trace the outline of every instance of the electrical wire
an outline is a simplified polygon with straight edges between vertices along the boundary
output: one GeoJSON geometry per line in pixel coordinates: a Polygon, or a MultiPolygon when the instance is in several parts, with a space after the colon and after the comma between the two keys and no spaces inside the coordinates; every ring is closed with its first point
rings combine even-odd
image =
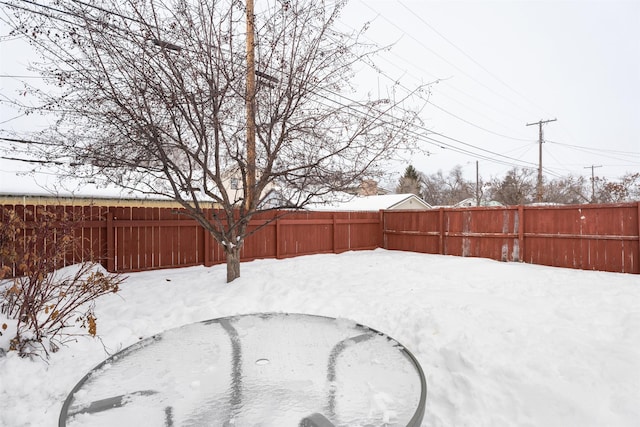
{"type": "Polygon", "coordinates": [[[419,45],[426,50],[461,73],[462,74],[495,95],[503,99],[516,107],[521,108],[517,103],[497,92],[487,85],[479,80],[469,73],[459,67],[429,47],[421,40],[406,32],[400,25],[395,23],[380,13],[369,4],[362,0],[359,2],[375,13],[382,17],[382,19],[400,31],[419,45]]]}
{"type": "MultiPolygon", "coordinates": [[[[490,130],[485,127],[481,126],[448,111],[437,105],[432,101],[429,102],[447,114],[470,125],[487,132],[505,138],[520,141],[526,140],[490,130]]],[[[508,115],[515,118],[513,114],[509,112],[498,111],[491,105],[464,91],[463,91],[452,85],[447,87],[475,102],[488,108],[492,109],[501,114],[508,115]]],[[[484,117],[492,121],[485,113],[473,108],[467,103],[462,102],[446,92],[439,92],[439,94],[453,101],[467,109],[472,111],[476,114],[484,117]]],[[[418,69],[427,75],[439,80],[440,82],[448,80],[448,78],[439,78],[431,73],[416,66],[405,58],[401,57],[390,50],[389,53],[401,61],[406,63],[413,67],[418,69]]],[[[381,57],[382,60],[388,63],[395,68],[399,68],[397,62],[391,61],[385,57],[381,57]]],[[[404,72],[417,81],[421,81],[419,78],[405,70],[404,72]]],[[[379,74],[384,74],[379,68],[368,64],[371,67],[379,74]]],[[[397,79],[392,79],[386,75],[395,86],[397,79]]],[[[342,21],[343,26],[355,30],[347,24],[342,21]]]]}
{"type": "Polygon", "coordinates": [[[632,152],[633,151],[610,150],[611,149],[594,148],[577,145],[568,144],[550,140],[545,139],[545,142],[562,146],[573,148],[578,150],[587,151],[594,151],[598,153],[607,153],[627,155],[640,157],[640,151],[632,152]]]}
{"type": "Polygon", "coordinates": [[[476,65],[497,81],[527,102],[534,106],[542,111],[545,109],[532,101],[485,67],[458,46],[451,41],[429,23],[424,17],[419,15],[400,0],[397,0],[399,4],[413,15],[435,33],[476,65]]]}

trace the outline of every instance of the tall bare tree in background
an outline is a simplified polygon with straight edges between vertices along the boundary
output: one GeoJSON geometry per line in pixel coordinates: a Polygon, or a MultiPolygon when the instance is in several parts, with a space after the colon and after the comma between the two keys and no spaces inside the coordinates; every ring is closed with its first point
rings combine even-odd
{"type": "Polygon", "coordinates": [[[457,165],[445,176],[442,170],[432,174],[422,176],[423,188],[422,197],[430,204],[436,206],[441,206],[452,205],[474,195],[474,184],[464,178],[461,165],[457,165]]]}
{"type": "Polygon", "coordinates": [[[494,178],[489,188],[488,195],[490,198],[506,205],[515,205],[532,203],[535,199],[536,193],[536,184],[534,181],[534,172],[532,169],[518,168],[514,167],[502,178],[494,178]]]}
{"type": "Polygon", "coordinates": [[[544,187],[544,201],[549,203],[568,204],[581,204],[590,202],[590,195],[588,192],[586,184],[587,180],[581,176],[568,175],[568,176],[554,179],[547,182],[544,187]]]}
{"type": "Polygon", "coordinates": [[[43,59],[35,66],[54,88],[40,93],[44,109],[58,114],[59,120],[49,132],[33,139],[46,142],[43,155],[68,165],[61,173],[83,179],[99,180],[149,195],[163,196],[178,201],[224,248],[227,260],[227,282],[240,276],[240,251],[249,232],[249,221],[258,213],[272,209],[298,209],[328,193],[350,187],[363,179],[379,177],[385,162],[395,151],[413,144],[408,135],[418,115],[398,107],[407,100],[369,99],[356,102],[350,83],[355,65],[371,60],[378,49],[360,42],[359,35],[339,32],[333,27],[345,2],[305,0],[273,1],[250,17],[255,19],[255,93],[247,92],[247,11],[242,0],[108,0],[92,4],[77,0],[59,0],[25,10],[25,2],[13,0],[16,32],[28,37],[43,59]],[[246,104],[249,100],[255,108],[255,165],[247,148],[246,104]],[[230,191],[225,182],[231,176],[238,176],[240,192],[230,191]],[[269,205],[265,205],[265,193],[274,188],[269,205]],[[211,216],[206,208],[220,206],[211,216]]]}
{"type": "Polygon", "coordinates": [[[615,203],[631,201],[640,201],[640,173],[627,172],[617,180],[608,179],[605,177],[596,177],[592,184],[594,187],[595,203],[615,203]]]}

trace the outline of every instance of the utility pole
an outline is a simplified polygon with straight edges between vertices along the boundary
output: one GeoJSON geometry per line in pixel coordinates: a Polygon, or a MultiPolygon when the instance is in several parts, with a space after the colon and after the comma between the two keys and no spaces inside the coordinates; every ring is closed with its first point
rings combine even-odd
{"type": "Polygon", "coordinates": [[[542,174],[542,152],[543,134],[542,125],[551,122],[558,120],[556,119],[551,119],[547,120],[540,120],[539,122],[529,123],[525,126],[539,125],[539,162],[537,184],[537,195],[536,202],[542,202],[543,197],[542,174]]]}
{"type": "Polygon", "coordinates": [[[594,169],[602,167],[602,165],[592,165],[588,167],[584,167],[585,169],[589,169],[590,168],[592,172],[591,176],[592,190],[592,194],[591,203],[595,203],[595,180],[594,169]]]}
{"type": "Polygon", "coordinates": [[[476,206],[480,206],[480,202],[481,202],[480,198],[479,181],[479,163],[476,159],[476,206]]]}
{"type": "Polygon", "coordinates": [[[250,210],[253,206],[253,194],[255,190],[256,180],[256,128],[255,121],[256,109],[255,102],[256,82],[255,59],[255,45],[254,0],[246,0],[246,57],[247,65],[246,88],[246,127],[247,171],[245,194],[245,209],[250,210]]]}

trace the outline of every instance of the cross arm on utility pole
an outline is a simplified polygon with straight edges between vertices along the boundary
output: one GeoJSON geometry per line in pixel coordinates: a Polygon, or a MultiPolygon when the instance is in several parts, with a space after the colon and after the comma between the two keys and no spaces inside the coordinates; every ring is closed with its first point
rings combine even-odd
{"type": "Polygon", "coordinates": [[[555,119],[541,120],[540,121],[526,124],[526,126],[538,125],[540,126],[547,123],[557,121],[557,118],[553,118],[555,119]]]}

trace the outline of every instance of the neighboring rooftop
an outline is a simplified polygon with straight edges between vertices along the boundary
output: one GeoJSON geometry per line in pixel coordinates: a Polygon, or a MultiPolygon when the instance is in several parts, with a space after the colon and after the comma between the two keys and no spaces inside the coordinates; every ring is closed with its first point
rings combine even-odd
{"type": "Polygon", "coordinates": [[[389,210],[393,209],[400,210],[423,210],[432,208],[429,204],[414,194],[387,194],[385,195],[379,195],[359,197],[355,196],[346,201],[321,204],[315,204],[308,208],[312,210],[328,210],[351,211],[368,211],[389,210]]]}

